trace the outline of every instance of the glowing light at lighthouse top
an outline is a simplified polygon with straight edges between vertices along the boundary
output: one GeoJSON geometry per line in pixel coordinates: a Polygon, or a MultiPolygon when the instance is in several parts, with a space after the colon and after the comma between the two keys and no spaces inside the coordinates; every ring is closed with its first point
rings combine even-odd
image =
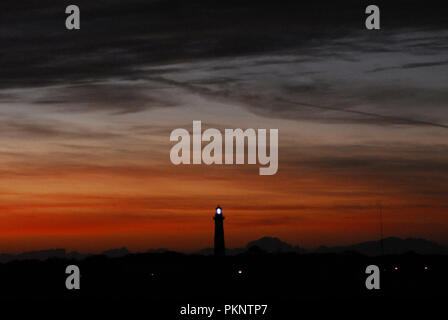
{"type": "Polygon", "coordinates": [[[222,213],[222,209],[219,205],[216,209],[216,214],[221,215],[222,213]]]}

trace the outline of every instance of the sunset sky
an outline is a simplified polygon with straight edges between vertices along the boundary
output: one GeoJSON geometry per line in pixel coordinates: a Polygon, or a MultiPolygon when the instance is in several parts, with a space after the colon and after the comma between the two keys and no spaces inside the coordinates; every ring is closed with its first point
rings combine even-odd
{"type": "Polygon", "coordinates": [[[213,1],[97,1],[77,0],[81,10],[81,31],[65,30],[65,7],[69,2],[44,0],[21,4],[6,0],[0,15],[0,253],[60,247],[91,253],[122,246],[136,251],[157,248],[190,251],[212,246],[214,208],[220,203],[225,217],[226,246],[235,248],[261,236],[275,236],[296,245],[311,249],[320,245],[339,245],[378,239],[380,229],[378,203],[383,207],[384,236],[421,237],[448,245],[448,27],[440,10],[409,5],[405,11],[397,4],[384,5],[381,31],[365,31],[363,6],[347,0],[340,8],[318,0],[313,4],[257,5],[251,0],[213,6],[213,1]],[[204,128],[279,128],[279,172],[274,176],[259,176],[258,165],[176,165],[170,163],[170,132],[178,127],[192,131],[192,120],[201,120],[204,128]]]}

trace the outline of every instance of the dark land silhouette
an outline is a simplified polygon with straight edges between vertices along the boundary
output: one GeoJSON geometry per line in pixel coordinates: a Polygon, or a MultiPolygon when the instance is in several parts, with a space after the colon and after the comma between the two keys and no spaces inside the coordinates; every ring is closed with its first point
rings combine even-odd
{"type": "Polygon", "coordinates": [[[422,239],[408,239],[388,238],[384,240],[386,254],[389,248],[394,254],[370,256],[361,253],[372,253],[373,247],[379,246],[379,242],[368,242],[351,246],[330,248],[322,247],[313,252],[292,246],[276,238],[267,237],[251,242],[240,252],[230,250],[228,256],[209,256],[202,254],[185,254],[155,249],[144,253],[131,253],[125,248],[105,251],[102,255],[82,255],[78,253],[66,253],[62,249],[25,253],[16,256],[14,260],[0,264],[0,299],[55,299],[59,300],[108,299],[143,299],[151,301],[206,301],[215,302],[231,299],[270,301],[337,299],[362,299],[366,298],[387,299],[427,299],[444,297],[448,283],[448,256],[444,247],[422,239]],[[372,263],[381,268],[381,290],[366,290],[365,285],[365,268],[372,263]],[[79,266],[81,273],[81,290],[66,290],[65,285],[65,267],[71,264],[79,266]]]}
{"type": "MultiPolygon", "coordinates": [[[[308,250],[299,246],[292,245],[279,239],[280,238],[266,236],[256,240],[248,242],[244,247],[236,248],[229,248],[225,249],[226,255],[234,256],[252,252],[258,252],[264,254],[296,253],[301,254],[316,254],[341,253],[346,254],[350,253],[368,256],[381,256],[381,246],[380,241],[370,241],[344,246],[321,246],[314,250],[308,250]]],[[[5,263],[17,260],[45,260],[51,258],[63,258],[73,260],[81,260],[91,256],[105,256],[111,258],[123,257],[133,253],[125,247],[103,251],[99,254],[87,253],[80,253],[76,251],[68,252],[62,248],[25,252],[18,254],[0,254],[0,263],[5,263]]],[[[411,238],[403,239],[395,237],[383,238],[384,253],[390,255],[397,255],[409,253],[414,253],[424,255],[448,255],[448,247],[439,244],[435,242],[417,238],[411,238]]],[[[144,252],[140,252],[137,254],[150,254],[177,253],[166,248],[159,248],[157,249],[150,249],[144,252]]],[[[214,248],[205,248],[191,254],[194,255],[204,255],[206,256],[214,254],[214,248]]]]}
{"type": "MultiPolygon", "coordinates": [[[[18,255],[16,259],[0,265],[0,303],[35,315],[38,310],[52,316],[62,314],[68,310],[79,317],[92,316],[129,318],[146,314],[149,319],[206,319],[206,316],[183,316],[179,314],[181,307],[186,305],[211,306],[222,309],[225,304],[268,304],[268,312],[264,315],[246,315],[234,316],[219,314],[210,319],[284,319],[309,314],[318,319],[336,315],[359,319],[360,310],[380,319],[384,317],[404,317],[418,311],[430,315],[443,306],[448,286],[448,254],[420,254],[403,245],[432,243],[424,240],[401,240],[394,238],[384,240],[386,250],[389,243],[402,243],[399,248],[407,253],[370,256],[353,251],[380,244],[375,242],[341,248],[321,248],[313,252],[306,252],[301,248],[292,246],[278,239],[266,237],[249,243],[241,252],[228,252],[227,256],[176,253],[164,250],[150,250],[144,253],[131,253],[125,248],[106,251],[100,255],[65,254],[64,250],[43,251],[18,255]],[[65,286],[65,268],[72,263],[80,268],[80,290],[67,290],[65,286]],[[380,267],[381,290],[366,290],[366,267],[372,263],[380,267]]],[[[426,247],[418,245],[415,249],[426,247]]]]}

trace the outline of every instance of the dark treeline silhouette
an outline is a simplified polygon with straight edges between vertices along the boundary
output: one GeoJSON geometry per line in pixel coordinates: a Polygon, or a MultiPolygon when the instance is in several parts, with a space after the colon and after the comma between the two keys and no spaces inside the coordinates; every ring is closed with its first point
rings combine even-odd
{"type": "MultiPolygon", "coordinates": [[[[448,255],[425,255],[410,252],[398,255],[368,256],[348,251],[341,253],[325,253],[269,252],[265,250],[274,243],[283,247],[284,243],[265,238],[251,243],[242,254],[222,256],[161,252],[131,253],[123,249],[108,251],[108,255],[93,255],[78,259],[63,257],[55,257],[44,260],[30,259],[12,261],[0,264],[0,301],[27,306],[32,304],[63,308],[84,313],[93,308],[103,316],[104,312],[113,314],[120,308],[128,318],[130,312],[145,312],[151,320],[159,313],[161,319],[202,319],[178,315],[180,308],[186,304],[218,307],[223,308],[223,304],[269,304],[269,312],[264,316],[257,316],[257,319],[281,319],[310,311],[319,319],[326,313],[359,316],[355,308],[361,306],[371,314],[382,316],[384,311],[389,315],[403,316],[414,312],[415,307],[437,304],[445,298],[448,284],[448,255]],[[80,290],[67,290],[65,286],[65,268],[72,263],[80,267],[80,290]],[[381,290],[366,290],[366,267],[372,264],[378,265],[380,269],[381,290]],[[270,244],[263,249],[256,244],[270,244]],[[408,301],[419,301],[414,304],[408,301]]],[[[217,315],[213,319],[234,319],[228,316],[217,315]]]]}
{"type": "MultiPolygon", "coordinates": [[[[344,246],[329,247],[325,246],[321,246],[314,250],[308,250],[299,246],[295,246],[274,237],[264,237],[248,242],[245,247],[235,248],[230,248],[226,250],[226,255],[237,255],[245,253],[250,250],[260,250],[265,253],[299,253],[303,254],[318,253],[344,253],[351,252],[369,256],[378,256],[382,253],[380,241],[370,241],[344,246]]],[[[63,248],[35,251],[30,251],[17,254],[0,254],[0,263],[5,263],[16,260],[45,260],[49,258],[64,258],[77,260],[81,260],[94,255],[103,255],[111,258],[116,257],[122,257],[132,253],[126,247],[107,250],[99,254],[80,253],[75,251],[68,252],[63,248]]],[[[401,254],[413,252],[419,254],[426,254],[441,255],[448,254],[448,248],[437,243],[423,239],[412,238],[404,239],[393,237],[383,239],[384,254],[401,254]]],[[[207,248],[198,251],[196,254],[203,255],[214,255],[214,248],[207,248]]],[[[151,249],[142,253],[161,253],[170,252],[171,250],[163,248],[151,249]]]]}
{"type": "MultiPolygon", "coordinates": [[[[52,258],[44,261],[32,260],[15,261],[0,265],[0,301],[4,304],[5,300],[25,306],[30,302],[55,307],[65,306],[67,310],[80,310],[91,304],[96,311],[112,313],[117,309],[144,312],[152,319],[159,313],[161,319],[201,319],[196,317],[182,318],[179,314],[180,307],[188,304],[212,306],[223,308],[223,304],[269,304],[269,313],[256,319],[278,319],[311,311],[318,319],[323,314],[359,315],[354,308],[361,306],[371,314],[386,312],[390,315],[393,309],[400,317],[423,305],[436,304],[445,299],[448,282],[448,255],[420,255],[411,253],[400,255],[386,255],[382,257],[369,257],[357,254],[328,254],[266,253],[257,247],[252,247],[247,253],[233,256],[221,256],[187,255],[176,253],[153,253],[129,254],[123,257],[113,258],[102,255],[88,257],[80,261],[61,258],[52,258]],[[81,269],[80,290],[66,290],[65,285],[65,267],[74,263],[81,269]],[[366,267],[371,264],[377,264],[381,270],[381,290],[366,290],[366,267]],[[418,301],[415,305],[409,301],[418,301]]],[[[213,319],[230,319],[225,315],[213,319]]]]}
{"type": "Polygon", "coordinates": [[[33,298],[40,299],[129,298],[160,299],[209,299],[217,301],[230,296],[236,299],[250,297],[269,300],[296,299],[318,299],[335,297],[360,298],[378,295],[385,298],[425,298],[443,296],[448,282],[448,255],[422,255],[410,252],[405,254],[370,257],[353,252],[317,254],[283,253],[268,253],[258,246],[252,246],[244,253],[232,256],[220,257],[182,254],[173,252],[129,254],[121,257],[110,257],[103,255],[93,255],[80,260],[57,257],[43,261],[35,260],[23,260],[0,264],[0,299],[11,299],[33,298]],[[365,289],[365,268],[372,263],[378,265],[381,270],[381,290],[377,292],[365,289]],[[81,290],[68,291],[65,287],[65,267],[71,264],[79,265],[81,272],[81,290]]]}

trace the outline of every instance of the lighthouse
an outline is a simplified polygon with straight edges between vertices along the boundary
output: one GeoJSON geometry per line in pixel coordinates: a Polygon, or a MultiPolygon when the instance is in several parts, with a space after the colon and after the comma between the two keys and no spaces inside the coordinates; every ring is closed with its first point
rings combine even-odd
{"type": "Polygon", "coordinates": [[[218,205],[216,209],[216,212],[214,217],[213,218],[215,222],[214,248],[214,255],[217,256],[224,256],[225,254],[224,230],[223,222],[224,218],[224,217],[222,213],[222,208],[218,205]]]}

